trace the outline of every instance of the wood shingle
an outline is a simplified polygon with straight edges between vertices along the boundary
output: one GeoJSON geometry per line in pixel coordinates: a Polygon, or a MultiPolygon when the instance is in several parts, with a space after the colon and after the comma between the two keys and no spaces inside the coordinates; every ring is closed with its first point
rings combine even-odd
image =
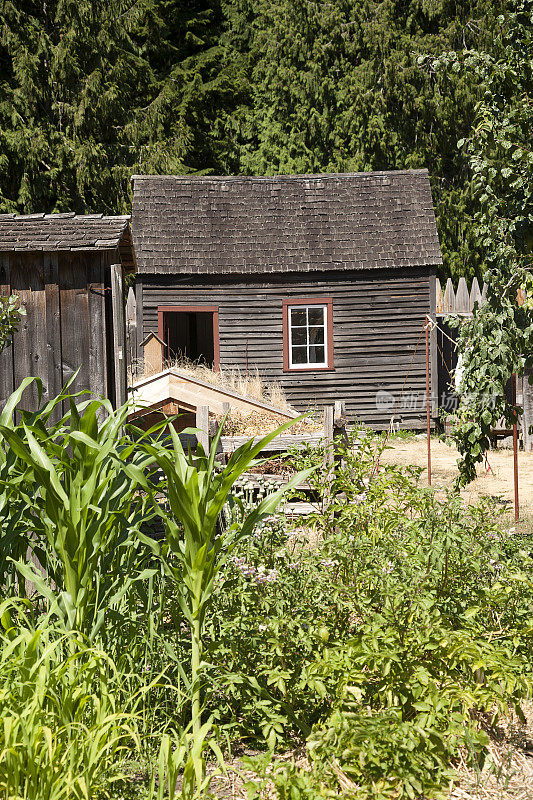
{"type": "Polygon", "coordinates": [[[348,174],[241,177],[135,176],[132,222],[136,256],[140,273],[199,274],[234,274],[337,270],[356,270],[434,266],[442,264],[427,170],[348,174]]]}

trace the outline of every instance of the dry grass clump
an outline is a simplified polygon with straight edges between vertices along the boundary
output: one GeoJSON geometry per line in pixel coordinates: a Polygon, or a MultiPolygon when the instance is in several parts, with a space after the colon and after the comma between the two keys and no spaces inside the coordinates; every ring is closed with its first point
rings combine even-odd
{"type": "MultiPolygon", "coordinates": [[[[526,724],[510,718],[501,723],[498,731],[491,730],[491,740],[488,746],[488,755],[483,770],[477,771],[462,761],[457,766],[457,782],[449,795],[449,800],[533,800],[533,702],[521,704],[526,716],[526,724]]],[[[251,770],[243,769],[240,759],[236,756],[228,766],[227,774],[216,777],[211,788],[215,797],[221,800],[245,800],[248,795],[244,786],[246,780],[253,780],[257,777],[251,770]]],[[[276,763],[289,760],[304,770],[311,768],[304,752],[300,749],[277,756],[276,763]]],[[[349,798],[358,787],[347,778],[334,761],[331,765],[344,795],[349,798]]],[[[267,800],[277,800],[278,795],[271,783],[263,789],[262,796],[267,800]]]]}
{"type": "MultiPolygon", "coordinates": [[[[248,412],[232,409],[227,418],[224,426],[223,435],[234,436],[247,436],[252,437],[266,435],[287,421],[286,417],[274,413],[260,412],[248,412]]],[[[303,435],[321,431],[323,427],[322,423],[315,420],[310,416],[295,423],[286,433],[290,434],[303,435]]],[[[221,422],[223,416],[218,416],[216,421],[221,422]]]]}
{"type": "Polygon", "coordinates": [[[459,783],[452,792],[449,800],[531,800],[533,796],[533,702],[521,703],[526,719],[525,723],[518,721],[514,716],[500,722],[498,731],[491,731],[491,740],[488,747],[489,753],[483,770],[478,771],[467,766],[465,762],[460,764],[458,770],[459,783]]]}
{"type": "Polygon", "coordinates": [[[184,358],[167,362],[166,368],[174,368],[187,375],[219,388],[236,393],[248,398],[274,406],[284,411],[292,410],[287,400],[282,386],[276,382],[266,384],[261,377],[257,368],[244,372],[236,368],[215,371],[205,364],[189,361],[184,358]]]}

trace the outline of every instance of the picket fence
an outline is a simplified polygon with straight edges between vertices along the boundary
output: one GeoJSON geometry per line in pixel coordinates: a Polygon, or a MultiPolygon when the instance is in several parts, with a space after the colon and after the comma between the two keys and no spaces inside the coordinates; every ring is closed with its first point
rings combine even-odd
{"type": "Polygon", "coordinates": [[[477,278],[473,279],[470,289],[469,289],[465,278],[461,277],[458,283],[457,290],[455,290],[451,278],[447,280],[444,291],[439,279],[436,280],[436,311],[437,315],[444,315],[452,313],[459,314],[471,314],[474,309],[474,304],[482,305],[485,302],[487,285],[483,283],[483,288],[481,291],[477,278]]]}

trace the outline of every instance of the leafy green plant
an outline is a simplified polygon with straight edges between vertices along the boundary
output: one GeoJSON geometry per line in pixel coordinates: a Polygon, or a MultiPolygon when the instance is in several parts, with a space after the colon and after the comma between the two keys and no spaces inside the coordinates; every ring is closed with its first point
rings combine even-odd
{"type": "Polygon", "coordinates": [[[7,297],[0,297],[0,352],[6,348],[10,342],[13,333],[17,332],[22,319],[26,314],[26,310],[20,303],[20,298],[13,294],[7,297]]]}
{"type": "Polygon", "coordinates": [[[478,259],[486,270],[484,277],[487,287],[486,301],[474,314],[472,320],[461,320],[458,344],[462,359],[459,409],[455,415],[453,437],[460,454],[458,485],[465,485],[476,477],[476,465],[490,446],[491,427],[496,427],[499,419],[504,418],[509,426],[516,421],[516,410],[506,397],[505,386],[513,373],[522,376],[533,363],[533,280],[531,275],[533,234],[532,217],[533,191],[530,178],[533,165],[531,146],[531,99],[533,88],[531,61],[533,46],[533,0],[520,0],[503,8],[495,29],[496,55],[482,50],[443,53],[432,65],[447,76],[452,73],[475,78],[482,91],[473,126],[466,137],[457,143],[467,156],[475,196],[480,204],[474,220],[478,259]]]}

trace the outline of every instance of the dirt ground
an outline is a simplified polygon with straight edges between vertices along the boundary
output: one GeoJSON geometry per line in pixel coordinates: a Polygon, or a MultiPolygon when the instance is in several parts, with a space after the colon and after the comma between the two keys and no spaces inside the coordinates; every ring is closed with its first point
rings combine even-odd
{"type": "MultiPolygon", "coordinates": [[[[523,707],[526,722],[522,723],[514,717],[502,720],[497,729],[491,731],[487,757],[482,769],[476,769],[461,760],[456,766],[456,778],[454,787],[449,796],[449,800],[533,800],[533,702],[524,702],[523,707]]],[[[219,774],[212,780],[211,791],[217,800],[246,800],[247,794],[244,783],[255,778],[253,773],[243,768],[240,758],[236,757],[228,764],[228,772],[224,775],[219,774]]],[[[278,757],[278,761],[293,761],[304,770],[310,767],[303,750],[293,752],[288,752],[278,757]]],[[[276,794],[271,785],[263,794],[264,800],[275,800],[276,794]]]]}
{"type": "MultiPolygon", "coordinates": [[[[468,503],[474,503],[482,496],[500,499],[508,504],[510,510],[513,510],[514,498],[513,465],[513,449],[498,449],[489,451],[487,458],[488,470],[483,463],[478,466],[478,478],[461,493],[468,503]]],[[[381,464],[393,464],[415,465],[425,468],[421,478],[422,483],[427,485],[427,440],[424,433],[407,439],[394,438],[389,441],[389,448],[383,453],[381,464]]],[[[458,473],[457,467],[458,451],[452,446],[432,438],[431,443],[432,473],[432,485],[436,488],[451,487],[458,473]]],[[[520,451],[518,455],[519,477],[519,490],[520,510],[524,517],[533,517],[533,454],[520,451]]]]}

